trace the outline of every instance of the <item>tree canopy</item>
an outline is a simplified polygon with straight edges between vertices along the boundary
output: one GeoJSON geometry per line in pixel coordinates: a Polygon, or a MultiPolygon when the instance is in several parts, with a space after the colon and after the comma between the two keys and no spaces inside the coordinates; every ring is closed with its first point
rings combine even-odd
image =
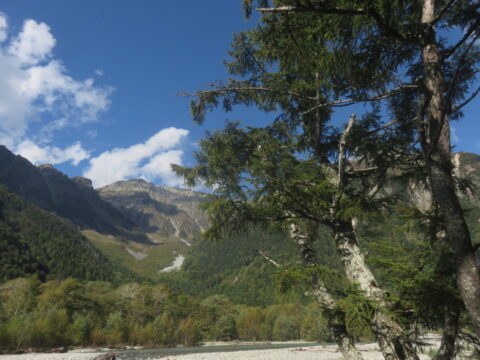
{"type": "MultiPolygon", "coordinates": [[[[320,224],[328,226],[333,233],[347,276],[387,309],[389,301],[372,276],[373,287],[364,283],[372,275],[358,246],[355,228],[358,219],[372,219],[387,212],[401,195],[395,193],[393,184],[407,181],[432,193],[431,211],[438,211],[437,233],[444,231],[443,242],[449,242],[456,261],[455,268],[458,290],[474,324],[480,327],[480,279],[469,232],[458,197],[458,190],[464,183],[452,174],[449,120],[462,118],[462,110],[480,91],[474,87],[478,68],[479,4],[474,1],[317,1],[307,0],[247,1],[242,3],[248,17],[256,4],[262,16],[259,25],[251,30],[235,35],[227,68],[232,77],[193,94],[191,109],[194,122],[204,122],[208,112],[219,106],[228,112],[236,105],[255,106],[272,115],[270,124],[264,127],[243,128],[239,124],[227,123],[226,128],[208,135],[197,154],[197,166],[193,168],[173,167],[191,185],[201,182],[213,188],[216,196],[209,206],[213,226],[206,235],[218,238],[251,222],[273,225],[299,238],[299,227],[304,239],[312,239],[320,224]],[[336,118],[336,109],[353,105],[357,115],[348,120],[336,118]]],[[[409,344],[403,350],[390,358],[409,358],[409,344]]],[[[389,336],[395,341],[396,325],[392,325],[389,336]]],[[[377,320],[384,324],[392,324],[392,319],[377,320]]],[[[432,250],[440,253],[441,245],[432,250]]]]}

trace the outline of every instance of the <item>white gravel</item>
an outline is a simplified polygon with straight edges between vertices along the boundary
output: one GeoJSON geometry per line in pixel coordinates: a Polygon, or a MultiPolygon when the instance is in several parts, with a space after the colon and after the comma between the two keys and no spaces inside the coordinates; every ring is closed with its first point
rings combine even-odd
{"type": "MultiPolygon", "coordinates": [[[[341,360],[343,358],[336,345],[318,345],[320,346],[299,347],[279,349],[261,350],[250,350],[230,352],[221,352],[221,346],[219,346],[219,352],[202,353],[183,355],[149,358],[152,360],[156,360],[160,359],[165,360],[341,360]]],[[[82,349],[64,353],[33,353],[18,355],[0,355],[0,360],[92,360],[99,355],[106,353],[90,352],[94,350],[88,349],[82,349]]],[[[371,343],[369,344],[357,344],[357,348],[361,353],[365,360],[385,360],[375,344],[371,343]]],[[[420,354],[420,360],[430,360],[429,356],[425,354],[420,354]]],[[[434,347],[438,347],[438,342],[434,340],[434,347]]]]}
{"type": "Polygon", "coordinates": [[[91,353],[69,352],[66,353],[31,353],[16,355],[0,355],[0,360],[92,360],[99,355],[103,353],[91,353]]]}
{"type": "MultiPolygon", "coordinates": [[[[343,356],[339,351],[337,346],[332,345],[322,346],[304,347],[283,349],[263,350],[257,350],[229,352],[203,353],[174,356],[170,356],[154,359],[173,360],[342,360],[343,356]]],[[[357,345],[357,349],[362,353],[364,360],[384,360],[383,356],[375,344],[364,344],[357,345]]],[[[430,357],[424,354],[420,354],[420,360],[430,360],[430,357]]]]}

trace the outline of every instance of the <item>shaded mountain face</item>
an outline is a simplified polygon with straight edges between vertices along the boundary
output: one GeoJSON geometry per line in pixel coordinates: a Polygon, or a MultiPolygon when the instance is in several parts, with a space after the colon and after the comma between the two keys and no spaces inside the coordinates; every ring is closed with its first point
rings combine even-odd
{"type": "Polygon", "coordinates": [[[79,177],[71,179],[50,165],[35,166],[23,157],[13,154],[5,146],[0,146],[0,183],[5,185],[9,190],[42,209],[53,212],[62,217],[69,219],[83,229],[92,229],[100,233],[117,235],[129,240],[148,241],[142,233],[136,230],[137,226],[135,222],[126,217],[107,202],[103,201],[91,185],[91,180],[79,177]]]}
{"type": "Polygon", "coordinates": [[[199,239],[202,232],[207,226],[207,219],[205,214],[200,210],[199,205],[207,200],[206,195],[198,192],[167,187],[152,185],[142,179],[117,182],[98,189],[100,196],[106,201],[110,202],[115,208],[134,221],[147,233],[153,235],[157,239],[169,237],[175,237],[189,244],[199,239]]]}
{"type": "Polygon", "coordinates": [[[7,190],[6,186],[0,185],[0,281],[36,274],[41,280],[54,279],[63,279],[69,277],[88,280],[105,280],[109,281],[134,279],[133,275],[126,270],[112,263],[94,247],[90,243],[78,230],[74,224],[51,213],[40,209],[7,190]]]}

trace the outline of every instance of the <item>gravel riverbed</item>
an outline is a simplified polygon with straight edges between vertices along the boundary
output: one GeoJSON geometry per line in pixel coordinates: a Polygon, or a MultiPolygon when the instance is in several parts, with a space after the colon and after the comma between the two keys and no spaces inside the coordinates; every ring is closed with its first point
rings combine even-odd
{"type": "MultiPolygon", "coordinates": [[[[160,356],[152,355],[148,357],[138,357],[138,359],[153,360],[257,360],[341,360],[343,358],[336,345],[320,345],[316,346],[297,346],[286,348],[259,350],[222,351],[222,346],[218,346],[218,352],[214,352],[194,353],[183,355],[168,355],[160,356]]],[[[0,360],[93,360],[98,356],[106,352],[96,352],[92,349],[81,349],[63,353],[32,353],[17,355],[0,355],[0,360]]],[[[373,343],[356,345],[365,360],[383,360],[383,357],[379,350],[377,345],[373,343]]],[[[434,338],[429,341],[431,348],[437,348],[439,344],[438,339],[434,338]]],[[[123,357],[130,359],[136,359],[137,357],[131,355],[127,357],[119,353],[117,357],[118,360],[123,360],[123,357]]],[[[425,354],[420,354],[420,360],[430,360],[429,356],[425,354]]]]}

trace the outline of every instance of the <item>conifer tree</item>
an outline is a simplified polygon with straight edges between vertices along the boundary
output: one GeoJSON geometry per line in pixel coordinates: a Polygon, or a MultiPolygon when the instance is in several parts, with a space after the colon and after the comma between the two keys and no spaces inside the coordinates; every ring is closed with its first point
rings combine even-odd
{"type": "MultiPolygon", "coordinates": [[[[189,170],[176,167],[177,171],[193,182],[199,179],[214,187],[228,201],[216,200],[211,208],[223,230],[236,228],[245,219],[278,221],[291,230],[293,225],[325,224],[331,227],[347,276],[372,300],[381,306],[370,322],[386,359],[416,358],[405,331],[387,313],[388,305],[383,291],[367,266],[355,233],[356,220],[374,207],[384,206],[387,198],[379,195],[392,168],[407,176],[428,177],[433,194],[443,216],[448,240],[453,246],[457,260],[458,285],[467,308],[475,322],[480,296],[475,295],[480,288],[473,249],[454,187],[450,154],[448,119],[461,116],[461,110],[478,92],[467,93],[475,72],[475,42],[478,32],[478,6],[469,1],[417,2],[393,1],[274,1],[273,7],[266,1],[259,1],[260,12],[264,14],[261,25],[255,29],[235,36],[228,68],[234,78],[225,83],[218,83],[210,90],[198,92],[192,106],[194,121],[202,122],[208,110],[221,105],[227,112],[236,104],[257,105],[261,110],[282,112],[270,127],[245,131],[227,127],[225,134],[215,134],[206,141],[198,158],[200,166],[189,170]],[[330,119],[335,108],[364,103],[368,108],[355,125],[352,120],[343,132],[331,126],[330,119]],[[441,39],[435,32],[438,27],[445,33],[457,26],[466,30],[458,41],[451,43],[441,39]],[[358,160],[351,162],[346,153],[358,160]],[[447,187],[447,191],[441,192],[439,187],[447,187]],[[251,198],[259,200],[254,206],[251,198]]],[[[243,1],[248,16],[252,8],[252,1],[243,1]]],[[[212,226],[213,235],[220,230],[212,226]]]]}
{"type": "MultiPolygon", "coordinates": [[[[480,35],[480,6],[477,1],[442,1],[428,0],[420,1],[300,1],[275,1],[272,7],[268,7],[270,2],[261,0],[259,11],[275,18],[316,16],[324,27],[317,27],[316,34],[333,42],[329,53],[343,56],[332,77],[326,76],[331,81],[330,90],[341,89],[337,94],[339,99],[329,103],[334,106],[363,102],[370,99],[387,99],[392,116],[390,120],[397,122],[413,122],[417,125],[416,141],[421,147],[422,168],[429,180],[432,194],[443,218],[447,238],[451,245],[456,259],[457,285],[472,321],[480,332],[480,273],[476,265],[475,252],[461,206],[456,191],[456,184],[453,173],[449,120],[461,117],[461,111],[480,91],[480,87],[469,92],[478,70],[478,39],[480,35]]],[[[252,1],[245,0],[244,4],[247,12],[251,10],[252,1]]]]}

